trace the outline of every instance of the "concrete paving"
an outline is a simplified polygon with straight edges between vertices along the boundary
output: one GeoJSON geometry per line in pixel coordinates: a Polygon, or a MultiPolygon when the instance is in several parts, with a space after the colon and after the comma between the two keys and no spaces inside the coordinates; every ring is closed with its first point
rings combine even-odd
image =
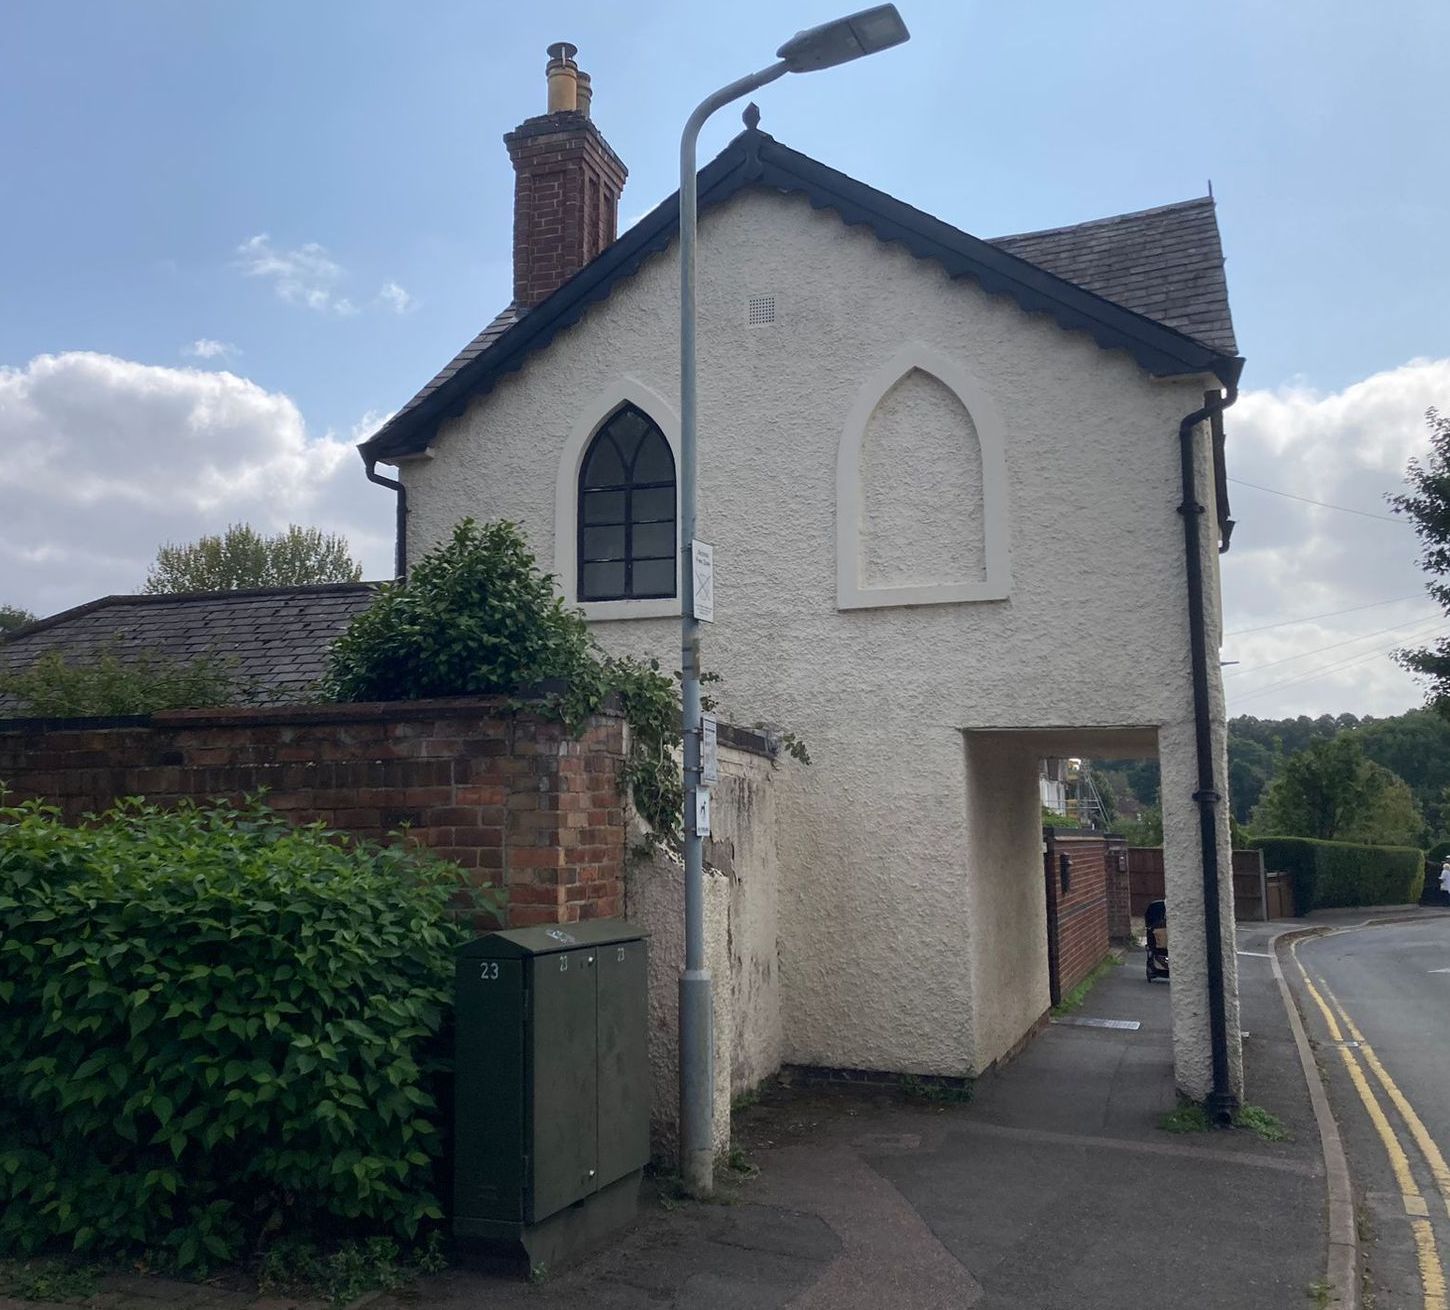
{"type": "MultiPolygon", "coordinates": [[[[734,1307],[980,1307],[984,1310],[1115,1310],[1138,1303],[1192,1306],[1199,1310],[1275,1310],[1307,1303],[1326,1266],[1325,1185],[1318,1135],[1286,1016],[1265,952],[1269,929],[1256,927],[1240,935],[1248,1099],[1280,1117],[1291,1138],[1272,1144],[1243,1129],[1171,1136],[1158,1123],[1174,1107],[1168,984],[1145,982],[1139,951],[1101,980],[1077,1016],[1137,1020],[1138,1030],[1055,1024],[1004,1068],[981,1079],[971,1104],[941,1104],[863,1088],[779,1087],[737,1117],[736,1140],[758,1175],[729,1174],[717,1204],[673,1201],[666,1186],[651,1183],[639,1223],[606,1250],[535,1282],[460,1268],[371,1302],[370,1310],[416,1307],[670,1307],[730,1310],[734,1307]]],[[[100,1305],[106,1310],[159,1310],[154,1304],[100,1305]]]]}
{"type": "Polygon", "coordinates": [[[1147,984],[1136,952],[1097,985],[1078,1015],[1140,1021],[1138,1031],[1053,1024],[1009,1066],[982,1079],[971,1105],[906,1102],[899,1095],[861,1090],[790,1088],[774,1091],[738,1117],[736,1138],[761,1173],[728,1188],[726,1204],[650,1206],[637,1228],[609,1251],[532,1287],[458,1270],[418,1287],[414,1304],[464,1307],[523,1305],[546,1307],[653,1305],[676,1307],[981,1307],[986,1310],[1092,1310],[1142,1301],[1220,1310],[1281,1310],[1306,1300],[1325,1270],[1325,1192],[1318,1137],[1283,1008],[1265,958],[1244,957],[1250,1099],[1283,1120],[1291,1140],[1271,1144],[1244,1130],[1172,1136],[1157,1126],[1174,1105],[1167,984],[1147,984]]]}

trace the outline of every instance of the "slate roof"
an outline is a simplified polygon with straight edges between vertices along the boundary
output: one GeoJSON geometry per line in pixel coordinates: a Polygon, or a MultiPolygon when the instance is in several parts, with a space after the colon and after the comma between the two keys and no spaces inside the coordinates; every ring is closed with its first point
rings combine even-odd
{"type": "Polygon", "coordinates": [[[393,416],[388,426],[395,420],[409,413],[452,377],[463,367],[488,349],[527,312],[520,306],[511,303],[497,314],[484,329],[465,346],[451,361],[393,416]]]}
{"type": "MultiPolygon", "coordinates": [[[[918,257],[936,259],[952,277],[970,277],[989,293],[1011,297],[1029,313],[1047,313],[1067,330],[1088,332],[1103,348],[1128,350],[1144,369],[1160,377],[1213,373],[1226,383],[1237,381],[1243,362],[1236,355],[1212,199],[989,242],[974,237],[784,145],[757,129],[747,129],[699,172],[698,207],[702,211],[753,185],[805,195],[815,207],[835,210],[847,224],[868,224],[880,239],[899,243],[918,257]]],[[[526,312],[511,305],[359,449],[366,462],[388,461],[425,451],[440,421],[461,414],[470,400],[519,367],[654,254],[666,249],[678,231],[678,192],[660,204],[539,305],[526,312]]]]}
{"type": "Polygon", "coordinates": [[[1074,225],[992,239],[992,245],[1230,355],[1237,352],[1223,268],[1223,256],[1213,198],[1201,198],[1074,225]]]}
{"type": "MultiPolygon", "coordinates": [[[[239,685],[245,689],[240,701],[272,701],[306,693],[322,674],[328,648],[350,621],[372,603],[376,583],[367,582],[223,592],[108,596],[16,629],[0,640],[0,672],[21,672],[48,651],[59,650],[70,663],[80,661],[96,652],[113,650],[124,662],[145,652],[182,663],[210,653],[232,661],[239,685]]],[[[0,716],[22,712],[15,699],[0,694],[0,716]]]]}

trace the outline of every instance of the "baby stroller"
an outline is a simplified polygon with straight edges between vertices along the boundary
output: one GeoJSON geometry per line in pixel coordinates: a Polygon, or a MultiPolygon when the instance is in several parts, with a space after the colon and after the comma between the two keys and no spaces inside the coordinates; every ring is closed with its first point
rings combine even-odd
{"type": "Polygon", "coordinates": [[[1166,922],[1166,904],[1162,899],[1148,904],[1145,910],[1146,954],[1146,978],[1151,984],[1156,978],[1169,978],[1166,922]]]}

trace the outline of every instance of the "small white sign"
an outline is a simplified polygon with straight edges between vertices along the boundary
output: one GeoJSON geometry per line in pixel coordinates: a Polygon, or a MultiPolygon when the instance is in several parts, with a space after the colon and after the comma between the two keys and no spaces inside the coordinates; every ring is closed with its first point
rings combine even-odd
{"type": "Polygon", "coordinates": [[[701,780],[707,784],[717,783],[719,779],[718,735],[718,717],[712,713],[703,713],[701,717],[701,780]]]}
{"type": "Polygon", "coordinates": [[[691,552],[693,587],[693,611],[695,619],[705,622],[714,622],[713,549],[711,545],[695,540],[691,544],[691,552]]]}
{"type": "Polygon", "coordinates": [[[695,790],[695,806],[694,829],[695,834],[702,837],[710,836],[710,792],[702,787],[695,790]]]}

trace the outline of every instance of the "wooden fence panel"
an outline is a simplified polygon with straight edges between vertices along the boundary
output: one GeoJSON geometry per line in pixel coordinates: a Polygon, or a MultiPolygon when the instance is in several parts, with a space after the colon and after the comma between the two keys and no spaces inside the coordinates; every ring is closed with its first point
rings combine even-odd
{"type": "MultiPolygon", "coordinates": [[[[1255,850],[1236,851],[1232,852],[1235,908],[1235,918],[1241,921],[1257,921],[1272,916],[1273,902],[1269,905],[1270,914],[1265,914],[1262,853],[1255,850]]],[[[1161,847],[1146,848],[1132,847],[1128,849],[1130,904],[1132,916],[1142,918],[1148,904],[1165,897],[1164,852],[1161,847]]]]}

